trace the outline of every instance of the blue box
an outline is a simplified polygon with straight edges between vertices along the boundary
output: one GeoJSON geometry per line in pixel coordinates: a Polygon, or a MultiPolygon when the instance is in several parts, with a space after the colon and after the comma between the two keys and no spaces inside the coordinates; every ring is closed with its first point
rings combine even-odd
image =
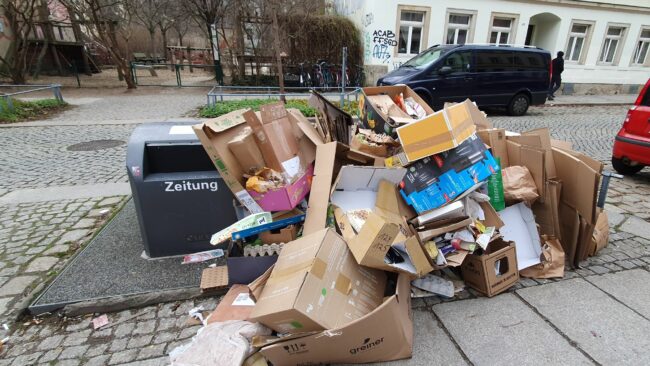
{"type": "Polygon", "coordinates": [[[412,206],[418,214],[440,207],[456,198],[475,185],[486,180],[493,174],[499,171],[499,166],[490,152],[486,150],[482,151],[483,159],[458,172],[453,169],[446,171],[434,179],[432,183],[425,188],[421,190],[408,193],[402,188],[400,192],[406,203],[412,206]]]}

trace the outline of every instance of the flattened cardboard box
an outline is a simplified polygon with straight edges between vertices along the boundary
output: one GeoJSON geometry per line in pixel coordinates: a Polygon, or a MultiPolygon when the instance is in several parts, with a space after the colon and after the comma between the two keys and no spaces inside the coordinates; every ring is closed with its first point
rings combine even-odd
{"type": "Polygon", "coordinates": [[[265,357],[275,365],[299,365],[351,363],[365,363],[396,360],[408,358],[412,356],[413,334],[413,328],[410,298],[410,277],[406,274],[400,274],[397,279],[397,284],[395,293],[385,299],[381,305],[365,316],[345,325],[314,334],[279,342],[263,347],[260,351],[265,357]]]}
{"type": "Polygon", "coordinates": [[[461,266],[462,275],[466,284],[489,297],[493,296],[504,291],[516,283],[519,278],[515,246],[513,242],[506,242],[501,239],[497,239],[489,244],[487,249],[482,255],[472,254],[468,255],[461,266]]]}
{"type": "Polygon", "coordinates": [[[339,327],[360,318],[369,313],[382,303],[386,279],[385,273],[358,265],[352,256],[344,240],[332,229],[324,229],[284,245],[283,249],[259,297],[251,318],[280,333],[297,333],[317,331],[339,327]]]}
{"type": "Polygon", "coordinates": [[[400,127],[396,130],[405,154],[410,163],[422,158],[446,151],[458,146],[476,132],[476,128],[470,109],[478,107],[468,100],[465,102],[455,104],[450,107],[437,112],[424,118],[400,127]]]}

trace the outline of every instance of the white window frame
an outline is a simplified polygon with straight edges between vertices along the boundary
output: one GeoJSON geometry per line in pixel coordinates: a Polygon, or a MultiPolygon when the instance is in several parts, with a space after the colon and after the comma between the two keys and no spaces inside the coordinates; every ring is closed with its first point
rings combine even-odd
{"type": "Polygon", "coordinates": [[[567,37],[566,47],[564,47],[565,55],[564,59],[565,63],[580,64],[584,64],[588,52],[592,34],[595,22],[591,21],[581,20],[572,20],[567,37]],[[572,60],[573,53],[575,50],[576,41],[572,41],[572,38],[583,38],[582,46],[579,55],[578,60],[572,60]],[[581,33],[573,32],[572,31],[574,25],[582,25],[587,27],[585,33],[581,33]],[[571,50],[569,50],[569,45],[573,46],[571,50]]]}
{"type": "Polygon", "coordinates": [[[397,19],[398,24],[397,29],[397,38],[398,44],[396,47],[396,51],[399,56],[414,56],[420,53],[423,48],[425,30],[425,26],[427,23],[427,15],[428,13],[424,10],[407,8],[405,7],[400,7],[397,14],[398,18],[397,19]],[[411,53],[411,48],[412,36],[413,28],[417,28],[418,26],[421,30],[420,37],[420,44],[417,53],[411,53]],[[399,46],[401,31],[401,26],[408,26],[408,32],[406,46],[406,53],[399,53],[399,46]],[[405,21],[401,20],[402,12],[421,13],[423,14],[422,21],[405,21]]]}
{"type": "Polygon", "coordinates": [[[617,23],[608,23],[606,26],[602,44],[599,50],[597,64],[602,65],[617,65],[620,59],[620,55],[624,45],[629,25],[617,23]],[[614,40],[616,44],[613,56],[611,61],[606,61],[607,56],[614,40]],[[616,28],[621,29],[621,33],[618,35],[608,35],[610,28],[616,28]]]}
{"type": "Polygon", "coordinates": [[[650,32],[650,26],[644,26],[646,25],[640,27],[640,31],[635,43],[631,61],[630,64],[633,66],[650,66],[650,37],[642,37],[643,32],[646,31],[650,32]],[[644,60],[639,63],[637,62],[639,50],[643,47],[643,44],[646,44],[647,49],[644,60]]]}
{"type": "Polygon", "coordinates": [[[508,38],[505,44],[514,44],[516,37],[516,32],[519,21],[519,14],[503,13],[493,13],[490,20],[486,43],[492,44],[491,40],[491,36],[493,32],[498,32],[496,45],[502,44],[499,41],[501,34],[505,32],[508,33],[508,38]],[[511,21],[510,28],[500,27],[494,27],[494,19],[506,19],[511,21]]]}
{"type": "Polygon", "coordinates": [[[458,34],[458,29],[466,29],[467,31],[466,44],[473,42],[474,30],[475,23],[476,21],[477,11],[473,10],[459,9],[449,9],[448,7],[446,14],[444,31],[443,32],[443,38],[441,44],[447,44],[447,34],[450,28],[455,29],[454,41],[457,42],[458,34]],[[467,26],[456,24],[450,24],[449,19],[451,15],[469,16],[469,23],[467,26]]]}

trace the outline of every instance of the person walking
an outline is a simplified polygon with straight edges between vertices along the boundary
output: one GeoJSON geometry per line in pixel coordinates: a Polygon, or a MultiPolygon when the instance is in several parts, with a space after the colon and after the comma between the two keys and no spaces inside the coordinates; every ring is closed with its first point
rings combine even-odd
{"type": "Polygon", "coordinates": [[[552,73],[551,78],[548,95],[548,100],[554,100],[555,96],[554,93],[560,88],[561,84],[561,75],[564,69],[564,61],[563,57],[565,52],[559,51],[556,58],[552,60],[552,73]]]}

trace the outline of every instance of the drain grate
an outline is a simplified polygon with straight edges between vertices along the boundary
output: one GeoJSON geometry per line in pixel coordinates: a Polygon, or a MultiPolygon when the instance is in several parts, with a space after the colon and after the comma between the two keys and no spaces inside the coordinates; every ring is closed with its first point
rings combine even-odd
{"type": "Polygon", "coordinates": [[[125,144],[125,141],[108,139],[101,140],[95,140],[83,142],[71,145],[67,147],[67,151],[94,151],[111,148],[117,147],[125,144]]]}

